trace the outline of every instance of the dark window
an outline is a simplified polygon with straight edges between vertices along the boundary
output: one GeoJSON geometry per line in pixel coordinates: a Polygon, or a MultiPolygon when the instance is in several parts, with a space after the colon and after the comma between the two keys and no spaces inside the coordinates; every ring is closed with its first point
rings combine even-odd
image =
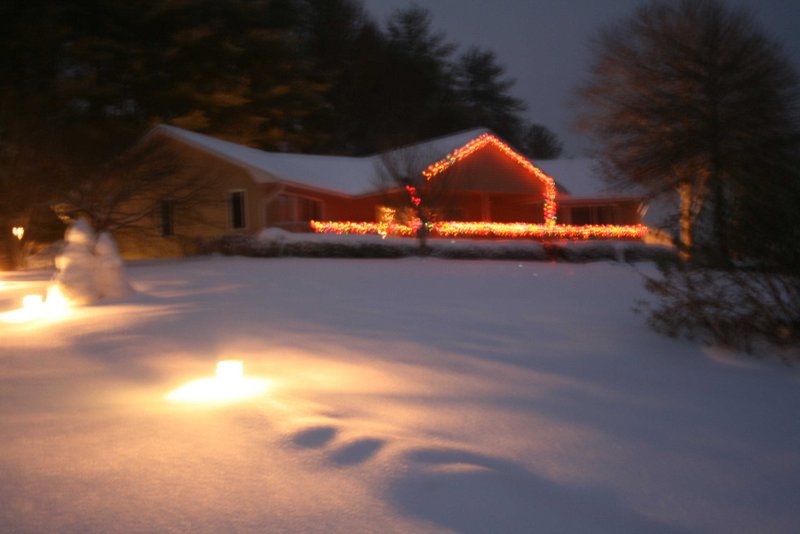
{"type": "Polygon", "coordinates": [[[616,224],[616,213],[615,206],[598,206],[597,211],[596,224],[616,224]]]}
{"type": "Polygon", "coordinates": [[[245,212],[245,196],[244,191],[233,191],[229,193],[229,206],[231,227],[234,229],[242,229],[246,227],[245,212]]]}
{"type": "Polygon", "coordinates": [[[161,231],[162,236],[174,236],[174,201],[166,199],[161,201],[160,209],[161,231]]]}
{"type": "Polygon", "coordinates": [[[313,199],[302,197],[296,197],[296,219],[299,221],[308,222],[312,220],[319,220],[321,217],[321,206],[319,201],[313,199]]]}
{"type": "Polygon", "coordinates": [[[288,228],[296,228],[305,227],[308,225],[298,225],[298,223],[306,223],[312,220],[318,220],[322,218],[322,205],[321,201],[315,199],[288,194],[280,194],[267,206],[266,213],[267,226],[280,226],[288,228]]]}
{"type": "Polygon", "coordinates": [[[571,213],[571,225],[588,225],[593,223],[592,212],[592,207],[573,207],[571,213]]]}
{"type": "Polygon", "coordinates": [[[617,224],[616,207],[611,205],[599,206],[592,206],[574,207],[570,208],[570,224],[579,226],[584,225],[594,225],[617,224]]]}

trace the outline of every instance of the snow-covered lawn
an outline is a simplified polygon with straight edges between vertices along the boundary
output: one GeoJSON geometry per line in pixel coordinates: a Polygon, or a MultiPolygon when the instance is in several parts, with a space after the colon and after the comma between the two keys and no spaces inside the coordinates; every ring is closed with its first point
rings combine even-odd
{"type": "MultiPolygon", "coordinates": [[[[797,532],[800,524],[800,374],[777,363],[742,358],[655,335],[631,309],[634,299],[646,297],[635,267],[616,263],[562,264],[420,259],[376,260],[203,258],[129,265],[129,275],[138,294],[123,301],[74,309],[63,319],[0,324],[0,532],[797,532]],[[244,359],[247,374],[269,380],[269,392],[246,402],[223,405],[171,403],[163,397],[189,380],[213,374],[217,359],[244,359]]],[[[22,296],[43,289],[51,272],[0,273],[0,313],[17,307],[22,296]]]]}

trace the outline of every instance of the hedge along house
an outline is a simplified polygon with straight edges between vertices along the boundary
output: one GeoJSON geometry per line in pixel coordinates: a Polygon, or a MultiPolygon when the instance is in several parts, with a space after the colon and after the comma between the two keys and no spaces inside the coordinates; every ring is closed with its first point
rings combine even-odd
{"type": "MultiPolygon", "coordinates": [[[[163,124],[152,129],[142,142],[160,144],[180,166],[184,175],[196,176],[199,183],[205,184],[204,202],[192,210],[193,216],[176,200],[164,197],[150,219],[151,233],[144,247],[120,236],[121,249],[129,256],[186,254],[199,239],[232,234],[254,234],[270,226],[298,232],[369,233],[407,235],[414,233],[415,215],[421,208],[430,211],[431,232],[445,236],[476,236],[574,238],[609,237],[640,238],[647,230],[641,225],[642,199],[599,194],[596,187],[590,196],[581,196],[558,182],[484,128],[467,131],[368,157],[347,157],[267,152],[163,124]]],[[[591,160],[544,161],[543,167],[557,176],[579,171],[577,163],[591,160]]],[[[592,181],[584,176],[575,183],[592,181]]],[[[586,174],[586,162],[579,172],[586,174]]]]}

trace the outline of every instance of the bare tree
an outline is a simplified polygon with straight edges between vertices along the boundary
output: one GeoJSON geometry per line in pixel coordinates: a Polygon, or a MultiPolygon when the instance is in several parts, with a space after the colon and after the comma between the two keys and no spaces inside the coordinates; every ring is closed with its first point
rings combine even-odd
{"type": "Polygon", "coordinates": [[[422,150],[414,145],[382,153],[376,170],[377,184],[379,188],[387,191],[386,203],[395,210],[396,215],[401,221],[416,227],[415,235],[419,242],[420,254],[424,255],[429,252],[427,241],[432,223],[447,218],[454,204],[455,183],[457,171],[451,170],[429,180],[421,173],[431,162],[437,160],[436,155],[422,150]]]}
{"type": "Polygon", "coordinates": [[[631,17],[605,30],[594,43],[596,53],[589,79],[579,92],[584,108],[582,125],[596,139],[608,177],[645,187],[653,196],[677,190],[680,200],[680,240],[687,263],[662,267],[660,277],[647,278],[646,287],[658,300],[643,304],[653,328],[670,335],[683,335],[748,350],[761,339],[776,344],[800,344],[800,276],[796,229],[800,224],[796,206],[800,198],[800,166],[797,106],[797,78],[778,47],[758,30],[748,12],[727,9],[719,0],[654,0],[639,7],[631,17]]]}
{"type": "Polygon", "coordinates": [[[170,144],[161,138],[147,138],[99,169],[68,192],[55,209],[64,217],[84,216],[89,219],[96,230],[112,232],[116,235],[143,241],[159,235],[171,235],[174,228],[164,228],[164,210],[169,210],[170,219],[174,213],[180,213],[181,224],[194,226],[210,224],[203,213],[207,206],[219,203],[217,188],[211,174],[197,171],[177,157],[170,144]]]}
{"type": "Polygon", "coordinates": [[[704,238],[715,259],[725,263],[731,258],[731,229],[753,221],[737,220],[738,204],[744,197],[768,190],[762,183],[773,179],[773,162],[785,160],[796,148],[796,77],[778,47],[753,25],[753,17],[745,11],[730,10],[718,0],[651,1],[639,7],[631,17],[606,29],[594,42],[595,57],[588,80],[578,92],[584,108],[580,123],[595,140],[609,177],[646,187],[654,196],[671,190],[680,192],[681,241],[687,253],[697,247],[696,238],[704,238]],[[697,235],[698,216],[709,220],[710,235],[697,235]]]}

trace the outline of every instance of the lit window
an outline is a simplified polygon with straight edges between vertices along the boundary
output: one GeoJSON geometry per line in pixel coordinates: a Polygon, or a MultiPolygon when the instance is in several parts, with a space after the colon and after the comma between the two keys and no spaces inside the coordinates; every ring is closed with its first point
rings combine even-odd
{"type": "Polygon", "coordinates": [[[604,206],[597,206],[597,216],[595,220],[595,224],[617,224],[617,219],[615,206],[611,205],[604,206]]]}
{"type": "Polygon", "coordinates": [[[593,212],[591,207],[573,207],[571,211],[571,224],[578,226],[589,225],[593,224],[593,212]]]}

